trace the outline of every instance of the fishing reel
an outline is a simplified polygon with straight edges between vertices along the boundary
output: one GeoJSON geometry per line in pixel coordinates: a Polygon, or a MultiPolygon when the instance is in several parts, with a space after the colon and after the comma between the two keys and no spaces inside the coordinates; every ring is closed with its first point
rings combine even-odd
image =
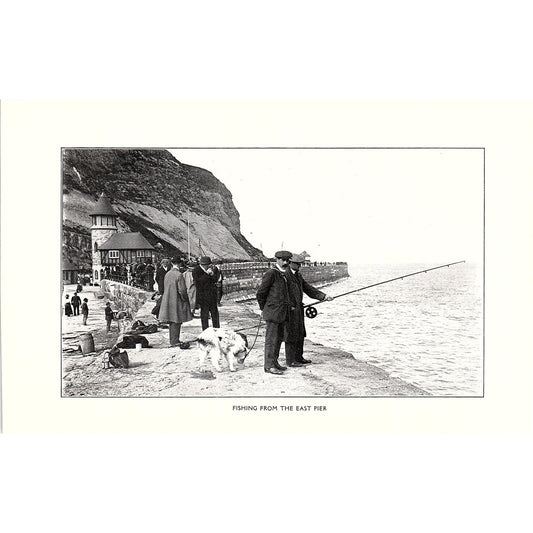
{"type": "Polygon", "coordinates": [[[316,317],[318,313],[315,307],[311,306],[310,306],[306,308],[305,313],[306,316],[311,319],[316,317]]]}

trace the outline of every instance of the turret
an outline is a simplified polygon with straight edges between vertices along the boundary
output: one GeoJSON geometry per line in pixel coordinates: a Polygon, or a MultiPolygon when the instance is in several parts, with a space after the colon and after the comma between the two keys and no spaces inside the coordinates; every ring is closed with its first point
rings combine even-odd
{"type": "Polygon", "coordinates": [[[117,221],[117,216],[109,200],[103,192],[90,214],[92,221],[91,231],[92,247],[92,261],[93,279],[95,282],[100,280],[100,271],[102,267],[101,258],[101,254],[99,250],[100,246],[107,241],[113,235],[118,232],[117,221]]]}

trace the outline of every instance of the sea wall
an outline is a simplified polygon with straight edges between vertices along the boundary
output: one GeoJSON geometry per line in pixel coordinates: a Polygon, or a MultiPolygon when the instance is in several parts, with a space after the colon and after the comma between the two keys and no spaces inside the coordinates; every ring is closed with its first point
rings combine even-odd
{"type": "MultiPolygon", "coordinates": [[[[219,265],[224,277],[223,286],[224,296],[234,301],[238,301],[242,299],[247,299],[255,297],[255,293],[261,281],[263,274],[274,265],[274,263],[264,262],[249,262],[245,263],[230,263],[219,265]]],[[[301,272],[305,280],[317,286],[321,286],[349,276],[347,263],[343,262],[336,263],[314,263],[302,265],[301,272]]]]}
{"type": "MultiPolygon", "coordinates": [[[[274,263],[262,262],[248,262],[246,263],[229,263],[218,265],[223,274],[223,288],[224,300],[239,301],[255,298],[255,293],[265,272],[272,267],[274,263]]],[[[152,297],[153,293],[142,289],[118,282],[105,279],[101,281],[100,289],[105,298],[113,302],[113,308],[128,311],[133,318],[146,301],[152,297]]],[[[312,263],[308,265],[302,265],[301,272],[305,280],[318,287],[349,276],[348,271],[348,265],[344,263],[312,263]]]]}
{"type": "Polygon", "coordinates": [[[115,310],[123,310],[129,313],[130,317],[134,317],[138,310],[152,297],[153,293],[138,288],[114,281],[104,279],[101,282],[100,290],[103,294],[105,298],[113,303],[112,307],[115,310]]]}

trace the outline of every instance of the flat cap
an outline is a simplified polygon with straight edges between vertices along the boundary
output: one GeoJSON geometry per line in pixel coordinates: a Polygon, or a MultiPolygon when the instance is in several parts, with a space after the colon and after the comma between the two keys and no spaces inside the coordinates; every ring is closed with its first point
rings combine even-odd
{"type": "Polygon", "coordinates": [[[212,264],[212,261],[210,257],[208,256],[204,256],[200,258],[200,265],[208,265],[212,264]]]}
{"type": "Polygon", "coordinates": [[[283,251],[277,251],[275,254],[275,258],[284,259],[289,259],[292,257],[292,253],[291,252],[282,250],[283,251]]]}
{"type": "Polygon", "coordinates": [[[290,259],[291,262],[296,263],[300,263],[300,264],[305,262],[305,259],[303,255],[298,254],[294,254],[290,259]]]}

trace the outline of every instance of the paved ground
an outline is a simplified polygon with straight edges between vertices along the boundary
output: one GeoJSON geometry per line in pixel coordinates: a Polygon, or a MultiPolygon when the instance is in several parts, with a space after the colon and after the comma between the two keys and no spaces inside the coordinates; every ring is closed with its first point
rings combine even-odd
{"type": "MultiPolygon", "coordinates": [[[[222,327],[234,329],[246,328],[249,344],[256,344],[243,365],[237,365],[237,371],[232,373],[225,366],[220,373],[198,368],[198,348],[193,343],[190,349],[168,348],[168,329],[161,329],[157,333],[145,335],[151,346],[138,352],[129,348],[130,369],[103,369],[102,353],[114,345],[118,336],[118,327],[115,321],[111,333],[106,333],[104,315],[105,299],[98,298],[98,287],[86,287],[80,297],[88,297],[90,313],[87,326],[82,326],[82,316],[63,317],[63,370],[64,396],[115,397],[280,397],[300,396],[304,397],[381,396],[421,396],[427,393],[396,378],[392,378],[384,371],[355,359],[351,354],[305,340],[305,356],[314,362],[302,368],[290,368],[280,377],[263,372],[264,327],[257,328],[259,317],[254,311],[256,304],[223,303],[220,309],[222,327]],[[84,357],[77,351],[80,334],[91,332],[95,340],[95,353],[84,357]]],[[[201,331],[200,320],[196,319],[183,325],[181,341],[194,340],[201,331]]],[[[147,324],[156,322],[150,311],[154,304],[150,300],[138,312],[136,318],[147,324]]],[[[72,295],[75,287],[66,285],[65,293],[72,295]]],[[[283,347],[280,362],[284,360],[283,347]]]]}

